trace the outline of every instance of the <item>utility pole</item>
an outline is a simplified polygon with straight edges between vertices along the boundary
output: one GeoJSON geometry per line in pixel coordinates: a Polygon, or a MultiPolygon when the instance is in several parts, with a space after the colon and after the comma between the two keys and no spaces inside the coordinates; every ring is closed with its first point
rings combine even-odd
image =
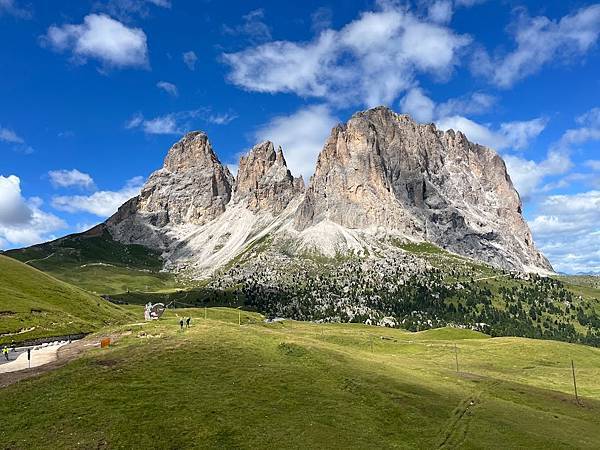
{"type": "Polygon", "coordinates": [[[204,318],[205,319],[207,319],[207,308],[205,305],[204,318]]]}
{"type": "Polygon", "coordinates": [[[372,354],[374,352],[373,347],[373,339],[371,335],[370,336],[370,345],[372,354]]]}
{"type": "Polygon", "coordinates": [[[457,375],[459,372],[458,353],[457,349],[457,346],[458,345],[454,344],[455,355],[456,369],[457,375]]]}
{"type": "Polygon", "coordinates": [[[580,403],[578,396],[576,380],[576,376],[575,371],[574,362],[575,361],[571,360],[572,371],[573,381],[575,396],[577,404],[581,404],[580,403]]]}
{"type": "Polygon", "coordinates": [[[238,310],[238,325],[241,326],[241,310],[238,310]]]}

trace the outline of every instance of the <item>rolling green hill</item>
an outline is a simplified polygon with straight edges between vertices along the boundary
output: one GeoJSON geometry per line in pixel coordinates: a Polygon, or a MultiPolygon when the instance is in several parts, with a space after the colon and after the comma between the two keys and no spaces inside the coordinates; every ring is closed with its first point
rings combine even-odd
{"type": "Polygon", "coordinates": [[[125,310],[81,289],[61,281],[36,269],[10,258],[0,255],[0,343],[18,342],[34,338],[92,332],[108,324],[122,322],[130,318],[130,314],[125,310]]]}
{"type": "Polygon", "coordinates": [[[54,241],[36,245],[26,248],[6,251],[4,254],[48,273],[62,280],[99,294],[107,294],[138,290],[152,290],[168,288],[176,285],[173,274],[161,272],[163,262],[159,253],[140,245],[126,245],[113,240],[110,234],[103,225],[99,225],[86,232],[67,236],[54,241]]]}
{"type": "Polygon", "coordinates": [[[123,335],[110,349],[94,349],[59,370],[3,388],[0,415],[7,418],[0,428],[0,440],[6,448],[429,448],[600,448],[600,349],[572,344],[516,338],[490,338],[479,333],[448,328],[415,333],[355,324],[319,324],[287,321],[267,325],[258,314],[210,307],[204,320],[204,309],[168,311],[161,321],[109,330],[123,335]],[[193,317],[191,328],[180,332],[175,312],[193,317]],[[581,403],[575,403],[570,360],[574,359],[581,403]]]}

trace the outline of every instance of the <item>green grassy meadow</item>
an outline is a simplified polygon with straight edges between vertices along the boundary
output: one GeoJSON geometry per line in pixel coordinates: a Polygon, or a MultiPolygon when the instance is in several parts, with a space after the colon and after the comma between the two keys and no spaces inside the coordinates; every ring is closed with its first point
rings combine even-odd
{"type": "Polygon", "coordinates": [[[68,284],[27,265],[10,258],[0,255],[0,344],[27,340],[40,337],[57,336],[91,332],[110,324],[128,321],[133,316],[124,309],[108,302],[80,288],[68,284]]]}
{"type": "Polygon", "coordinates": [[[3,388],[0,409],[1,418],[0,441],[5,448],[381,448],[600,448],[600,349],[580,345],[518,338],[493,338],[466,330],[444,328],[415,333],[355,324],[319,324],[289,321],[266,324],[258,314],[224,308],[169,310],[160,321],[139,325],[120,325],[106,329],[123,335],[110,349],[93,349],[61,369],[3,388]],[[581,405],[574,401],[570,359],[575,360],[581,405]],[[193,317],[191,328],[180,332],[176,315],[193,317]]]}

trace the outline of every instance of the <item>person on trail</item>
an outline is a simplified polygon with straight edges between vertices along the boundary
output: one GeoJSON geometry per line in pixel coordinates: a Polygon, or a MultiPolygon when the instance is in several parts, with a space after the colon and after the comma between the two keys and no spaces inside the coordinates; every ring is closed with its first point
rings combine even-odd
{"type": "Polygon", "coordinates": [[[184,325],[184,321],[182,317],[179,322],[180,324],[180,329],[183,330],[184,325]]]}
{"type": "Polygon", "coordinates": [[[190,325],[191,317],[187,317],[186,320],[186,326],[188,329],[190,325]]]}
{"type": "Polygon", "coordinates": [[[8,360],[9,362],[9,351],[7,346],[4,346],[2,352],[7,362],[8,360]]]}

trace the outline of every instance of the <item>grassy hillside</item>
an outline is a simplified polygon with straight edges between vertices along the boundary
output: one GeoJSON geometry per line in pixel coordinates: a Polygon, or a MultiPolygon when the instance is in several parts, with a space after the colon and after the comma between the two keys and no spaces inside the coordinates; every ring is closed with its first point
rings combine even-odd
{"type": "Polygon", "coordinates": [[[75,234],[50,242],[22,249],[6,251],[5,255],[16,259],[53,275],[62,280],[99,294],[107,294],[138,290],[156,290],[175,286],[174,276],[161,271],[163,263],[159,253],[139,245],[127,245],[114,241],[109,232],[100,225],[84,233],[75,234]]]}
{"type": "Polygon", "coordinates": [[[173,311],[166,312],[166,319],[141,326],[120,326],[123,336],[111,349],[95,349],[62,369],[3,388],[0,416],[7,418],[0,429],[0,440],[6,448],[490,448],[600,448],[600,350],[580,345],[515,338],[492,338],[476,333],[448,328],[417,333],[352,324],[316,324],[296,322],[265,324],[257,314],[241,312],[242,326],[238,326],[238,311],[210,307],[205,321],[204,309],[176,311],[193,317],[192,328],[180,333],[173,311]],[[575,360],[581,405],[572,396],[571,359],[575,360]],[[460,369],[456,373],[456,354],[460,369]]]}
{"type": "Polygon", "coordinates": [[[0,343],[16,342],[39,337],[53,336],[94,331],[100,327],[112,323],[126,320],[131,316],[125,310],[110,303],[81,289],[58,280],[49,275],[13,259],[0,255],[0,343]]]}

